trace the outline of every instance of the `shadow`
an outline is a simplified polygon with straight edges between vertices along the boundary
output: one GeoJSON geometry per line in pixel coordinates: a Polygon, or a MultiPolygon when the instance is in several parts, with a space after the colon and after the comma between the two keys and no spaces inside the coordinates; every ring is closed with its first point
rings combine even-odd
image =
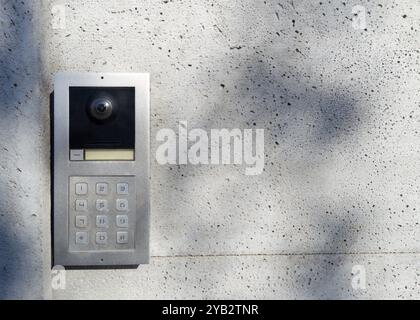
{"type": "Polygon", "coordinates": [[[6,213],[0,205],[0,222],[1,220],[0,230],[0,299],[15,299],[22,296],[20,284],[30,279],[31,275],[26,273],[25,266],[25,256],[23,252],[25,249],[25,245],[20,238],[13,233],[13,223],[5,220],[11,220],[9,216],[11,213],[6,213]]]}
{"type": "MultiPolygon", "coordinates": [[[[317,77],[304,76],[295,70],[294,61],[299,53],[290,53],[292,60],[275,57],[263,57],[258,52],[245,56],[237,55],[242,64],[243,73],[238,76],[238,82],[223,84],[218,95],[202,107],[201,121],[188,120],[189,130],[198,127],[209,132],[213,128],[263,128],[265,132],[265,150],[266,158],[264,172],[258,177],[244,177],[242,167],[192,166],[172,166],[164,168],[167,185],[160,185],[168,196],[173,198],[173,203],[186,203],[192,199],[197,199],[191,206],[192,213],[188,226],[180,226],[176,217],[183,214],[181,209],[173,208],[173,219],[165,222],[166,231],[172,228],[183,234],[182,239],[186,245],[181,246],[186,255],[205,253],[230,256],[238,254],[309,255],[334,257],[338,254],[352,253],[363,232],[363,225],[366,220],[349,212],[353,199],[343,191],[343,198],[333,203],[328,197],[328,184],[316,179],[323,178],[322,173],[328,173],[330,164],[327,160],[337,151],[357,141],[360,128],[367,119],[360,107],[359,101],[350,88],[318,81],[317,77]],[[286,180],[290,196],[289,213],[281,208],[282,197],[270,198],[272,188],[277,189],[286,180]],[[313,196],[320,190],[312,190],[312,183],[326,195],[322,202],[313,196]],[[260,233],[264,241],[259,242],[258,231],[272,227],[273,233],[260,233]],[[270,218],[276,225],[267,225],[261,222],[260,216],[270,218]],[[278,243],[278,248],[263,247],[261,243],[278,243]],[[212,198],[211,204],[205,197],[212,198]]],[[[321,260],[310,261],[321,261],[320,265],[309,267],[294,280],[297,285],[314,277],[314,273],[318,272],[318,280],[309,285],[302,284],[307,289],[304,296],[315,299],[326,296],[339,298],[340,290],[331,285],[330,280],[340,275],[340,266],[321,260]]],[[[208,75],[197,76],[197,83],[206,83],[208,75]]],[[[207,85],[215,91],[221,84],[215,81],[207,85]]],[[[193,284],[186,284],[182,291],[194,290],[193,284]]],[[[215,283],[222,283],[223,274],[213,279],[215,283]]],[[[304,63],[312,63],[307,58],[304,63]]],[[[218,264],[219,269],[224,267],[218,264]]]]}
{"type": "MultiPolygon", "coordinates": [[[[253,85],[246,89],[249,95],[260,97],[264,96],[264,92],[274,92],[271,101],[264,104],[266,108],[261,111],[244,110],[250,115],[245,122],[266,127],[266,147],[267,153],[265,178],[266,184],[277,185],[282,183],[278,176],[271,174],[277,171],[288,184],[288,191],[291,195],[290,212],[278,212],[279,217],[284,214],[297,222],[292,224],[286,223],[287,228],[280,228],[285,234],[278,234],[278,242],[283,243],[276,252],[280,254],[301,256],[307,258],[305,266],[301,266],[300,271],[293,275],[296,288],[301,288],[299,298],[303,297],[312,299],[329,298],[341,298],[342,292],[335,281],[344,274],[341,266],[335,262],[340,254],[354,253],[354,248],[363,233],[366,220],[361,213],[365,213],[368,208],[360,208],[360,212],[353,208],[353,204],[358,202],[357,195],[347,194],[345,190],[336,189],[340,196],[329,195],[329,183],[325,179],[331,169],[329,161],[338,150],[342,150],[357,141],[359,131],[364,121],[370,121],[363,114],[357,99],[349,88],[337,86],[329,86],[312,79],[317,77],[303,77],[293,71],[293,66],[289,66],[287,61],[280,62],[286,68],[274,73],[271,65],[254,56],[252,64],[248,66],[253,85]]],[[[336,184],[333,178],[331,183],[336,184]]]]}
{"type": "Polygon", "coordinates": [[[45,195],[39,191],[47,184],[43,175],[44,165],[39,159],[41,148],[47,147],[43,143],[40,131],[44,130],[42,122],[43,112],[39,89],[40,78],[39,51],[36,35],[34,8],[38,5],[29,2],[17,1],[3,1],[0,13],[0,23],[2,31],[0,35],[0,127],[2,131],[0,138],[1,165],[0,170],[0,299],[43,299],[43,276],[42,237],[41,232],[45,195]]]}

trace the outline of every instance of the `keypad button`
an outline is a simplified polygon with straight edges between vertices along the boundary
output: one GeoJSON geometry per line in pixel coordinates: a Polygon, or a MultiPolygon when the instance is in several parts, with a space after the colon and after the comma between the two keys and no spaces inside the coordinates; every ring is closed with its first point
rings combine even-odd
{"type": "Polygon", "coordinates": [[[107,211],[108,209],[108,204],[107,200],[101,199],[97,199],[96,202],[96,210],[99,211],[107,211]]]}
{"type": "Polygon", "coordinates": [[[80,228],[84,228],[88,226],[88,218],[87,216],[79,215],[75,217],[75,223],[76,227],[80,228]]]}
{"type": "Polygon", "coordinates": [[[107,195],[108,193],[108,183],[97,183],[96,186],[96,194],[99,195],[107,195]]]}
{"type": "Polygon", "coordinates": [[[118,183],[117,186],[117,194],[123,195],[127,195],[129,192],[129,187],[128,183],[118,183]]]}
{"type": "Polygon", "coordinates": [[[96,243],[99,244],[106,244],[108,239],[107,233],[105,232],[97,232],[96,235],[96,243]]]}
{"type": "Polygon", "coordinates": [[[76,236],[75,240],[76,244],[88,244],[88,233],[86,232],[76,232],[76,236]]]}
{"type": "Polygon", "coordinates": [[[117,243],[120,244],[127,244],[128,242],[128,232],[123,231],[121,232],[117,232],[117,243]]]}
{"type": "Polygon", "coordinates": [[[126,199],[117,199],[116,202],[116,209],[119,211],[128,211],[128,200],[126,199]]]}
{"type": "Polygon", "coordinates": [[[117,215],[116,218],[116,223],[117,227],[124,228],[128,228],[128,216],[126,215],[117,215]]]}
{"type": "Polygon", "coordinates": [[[79,199],[75,201],[75,210],[78,211],[87,211],[87,200],[81,200],[79,199]]]}
{"type": "Polygon", "coordinates": [[[109,225],[108,221],[108,217],[104,215],[99,215],[97,216],[96,217],[96,226],[99,228],[107,228],[109,225]]]}
{"type": "Polygon", "coordinates": [[[84,160],[84,150],[82,149],[74,149],[70,150],[70,160],[73,161],[80,161],[84,160]]]}
{"type": "Polygon", "coordinates": [[[86,183],[76,183],[75,186],[75,193],[78,195],[86,195],[88,192],[88,184],[86,183]]]}

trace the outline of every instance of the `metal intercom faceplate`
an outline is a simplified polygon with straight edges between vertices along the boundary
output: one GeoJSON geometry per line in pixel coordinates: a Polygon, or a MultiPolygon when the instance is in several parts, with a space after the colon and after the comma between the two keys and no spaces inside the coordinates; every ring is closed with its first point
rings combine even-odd
{"type": "Polygon", "coordinates": [[[89,266],[133,266],[148,262],[149,258],[149,83],[149,74],[118,74],[108,73],[100,74],[64,72],[56,75],[54,83],[54,95],[53,202],[54,265],[78,267],[89,266]]]}

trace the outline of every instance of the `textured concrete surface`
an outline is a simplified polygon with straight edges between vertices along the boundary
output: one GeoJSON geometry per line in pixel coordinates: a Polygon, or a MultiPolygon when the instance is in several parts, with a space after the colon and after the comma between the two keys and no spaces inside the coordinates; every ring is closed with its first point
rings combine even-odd
{"type": "Polygon", "coordinates": [[[57,299],[222,299],[228,298],[243,299],[389,299],[403,298],[410,299],[418,298],[419,277],[420,273],[419,255],[401,255],[397,256],[383,255],[345,255],[277,256],[273,255],[261,256],[182,257],[154,258],[151,264],[138,269],[124,272],[107,270],[97,271],[85,271],[82,276],[76,272],[67,272],[67,289],[56,291],[55,295],[57,299]],[[352,288],[352,273],[354,265],[365,265],[366,279],[364,288],[352,288]]]}
{"type": "Polygon", "coordinates": [[[41,68],[40,60],[41,56],[39,34],[39,11],[37,6],[29,2],[1,1],[0,12],[0,178],[0,299],[25,298],[42,298],[48,296],[49,285],[45,288],[44,284],[48,271],[49,239],[49,136],[48,107],[42,87],[40,74],[41,68]]]}
{"type": "MultiPolygon", "coordinates": [[[[404,298],[420,298],[417,261],[420,248],[419,145],[420,98],[419,47],[420,3],[411,0],[395,1],[169,1],[39,1],[41,37],[14,36],[21,49],[26,41],[41,41],[41,50],[26,48],[30,68],[37,68],[36,58],[41,60],[40,75],[33,77],[44,103],[52,84],[52,75],[59,70],[125,72],[150,72],[152,91],[152,155],[158,146],[153,138],[160,128],[177,128],[177,121],[186,120],[190,128],[265,128],[265,171],[259,176],[245,176],[242,166],[161,166],[152,161],[152,220],[151,239],[152,263],[137,270],[67,271],[67,290],[53,292],[56,298],[404,298]],[[360,264],[366,271],[366,289],[356,290],[351,286],[352,268],[360,264]],[[355,4],[366,7],[366,30],[354,29],[352,8],[355,4]],[[65,23],[58,23],[50,8],[62,4],[65,9],[65,23]]],[[[30,181],[17,180],[16,189],[48,182],[46,107],[36,103],[38,95],[32,94],[27,116],[14,112],[13,122],[2,118],[2,145],[19,141],[20,155],[3,161],[2,186],[13,200],[25,192],[15,193],[7,175],[23,176],[14,172],[15,159],[22,161],[23,170],[31,171],[30,181]],[[31,138],[30,142],[10,132],[20,129],[31,138]]],[[[24,213],[14,207],[14,216],[7,219],[11,231],[31,235],[37,248],[31,257],[47,266],[49,258],[41,259],[42,238],[37,230],[48,228],[47,210],[43,211],[44,223],[16,226],[12,222],[24,213]]],[[[28,198],[21,201],[21,208],[38,208],[49,200],[47,189],[27,191],[28,198]]],[[[24,96],[33,84],[27,75],[25,85],[13,88],[3,75],[2,82],[10,86],[1,93],[9,97],[13,91],[24,96]]],[[[6,51],[3,65],[17,55],[6,51]]],[[[13,75],[22,82],[22,71],[13,75]]],[[[2,203],[2,213],[10,208],[2,203]]],[[[11,13],[3,14],[7,22],[11,13]]],[[[14,103],[20,97],[10,96],[14,103]]]]}

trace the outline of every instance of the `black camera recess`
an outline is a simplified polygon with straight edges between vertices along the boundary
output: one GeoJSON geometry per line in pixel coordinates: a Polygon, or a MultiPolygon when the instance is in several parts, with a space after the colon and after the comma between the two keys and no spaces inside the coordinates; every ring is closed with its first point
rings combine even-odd
{"type": "Polygon", "coordinates": [[[131,87],[69,87],[70,121],[70,149],[134,149],[135,143],[135,89],[131,87]]]}

